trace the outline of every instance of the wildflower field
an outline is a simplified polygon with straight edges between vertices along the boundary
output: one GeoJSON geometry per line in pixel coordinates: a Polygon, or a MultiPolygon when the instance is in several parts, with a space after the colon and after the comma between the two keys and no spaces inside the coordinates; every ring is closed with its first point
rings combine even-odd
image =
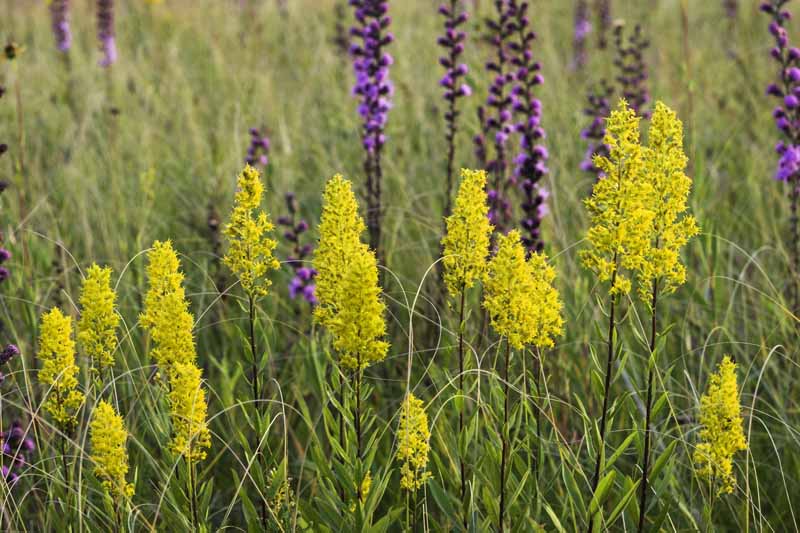
{"type": "Polygon", "coordinates": [[[248,531],[783,532],[800,530],[800,204],[800,22],[800,1],[771,0],[1,0],[0,10],[0,531],[248,531]]]}

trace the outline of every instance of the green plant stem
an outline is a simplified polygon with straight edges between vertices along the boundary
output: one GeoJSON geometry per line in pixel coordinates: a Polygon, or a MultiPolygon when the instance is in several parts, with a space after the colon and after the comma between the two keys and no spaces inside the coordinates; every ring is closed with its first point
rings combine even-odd
{"type": "MultiPolygon", "coordinates": [[[[651,418],[655,363],[651,364],[648,358],[648,374],[647,393],[645,410],[644,447],[642,461],[642,479],[640,497],[638,532],[642,533],[644,529],[648,491],[648,476],[650,455],[651,437],[651,418]]],[[[653,283],[652,296],[651,335],[649,345],[649,350],[650,358],[654,356],[657,327],[657,308],[658,280],[654,279],[653,283]]]]}
{"type": "Polygon", "coordinates": [[[464,326],[465,304],[465,287],[462,286],[460,298],[459,317],[459,330],[458,347],[459,369],[459,394],[461,402],[461,406],[459,412],[459,423],[458,442],[460,470],[460,499],[462,507],[464,511],[463,520],[463,524],[466,530],[468,521],[468,514],[465,503],[466,487],[466,472],[464,458],[461,454],[460,443],[464,429],[464,326]]]}
{"type": "Polygon", "coordinates": [[[192,525],[192,530],[197,531],[199,523],[198,516],[196,486],[196,478],[195,465],[194,461],[187,459],[189,474],[189,483],[190,501],[192,525]]]}
{"type": "Polygon", "coordinates": [[[502,443],[500,475],[500,505],[498,531],[504,531],[504,522],[506,501],[505,498],[506,467],[509,444],[506,434],[508,430],[509,392],[508,376],[509,372],[510,345],[507,339],[504,363],[504,406],[503,423],[501,437],[502,443]]]}
{"type": "MultiPolygon", "coordinates": [[[[605,377],[603,402],[599,433],[600,439],[597,452],[595,468],[592,480],[591,489],[591,493],[593,496],[599,482],[602,458],[605,445],[605,437],[607,417],[608,401],[610,395],[611,375],[613,366],[615,346],[614,339],[614,333],[616,325],[615,316],[618,295],[614,294],[611,299],[611,304],[609,316],[608,341],[608,349],[606,371],[605,377]]],[[[594,530],[593,517],[589,516],[588,532],[590,533],[594,530]]],[[[611,283],[611,287],[614,287],[617,273],[616,268],[612,274],[611,283]]]]}
{"type": "Polygon", "coordinates": [[[260,408],[259,404],[260,398],[260,394],[258,374],[258,364],[256,352],[255,325],[255,300],[252,295],[248,295],[249,336],[252,361],[252,388],[253,400],[256,405],[256,411],[260,413],[260,408]]]}

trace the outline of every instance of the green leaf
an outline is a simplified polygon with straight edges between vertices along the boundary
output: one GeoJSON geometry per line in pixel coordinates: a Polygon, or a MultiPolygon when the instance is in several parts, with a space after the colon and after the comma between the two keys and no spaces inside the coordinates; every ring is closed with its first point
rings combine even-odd
{"type": "Polygon", "coordinates": [[[616,475],[616,471],[612,470],[601,479],[593,496],[589,506],[589,515],[594,516],[602,505],[607,497],[611,488],[612,488],[616,475]]]}

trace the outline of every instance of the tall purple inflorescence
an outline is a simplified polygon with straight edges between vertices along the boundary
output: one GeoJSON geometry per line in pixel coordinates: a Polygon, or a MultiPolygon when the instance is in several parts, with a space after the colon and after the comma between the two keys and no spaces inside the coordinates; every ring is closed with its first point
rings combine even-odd
{"type": "Polygon", "coordinates": [[[52,0],[49,7],[51,16],[52,30],[58,50],[64,52],[69,51],[72,42],[69,20],[69,0],[52,0]]]}
{"type": "Polygon", "coordinates": [[[619,85],[619,93],[629,104],[632,109],[640,116],[644,118],[649,118],[650,113],[644,109],[650,99],[646,84],[648,77],[647,66],[644,59],[644,53],[650,43],[644,36],[640,25],[636,24],[633,34],[628,37],[626,46],[624,39],[624,25],[617,25],[614,30],[617,57],[613,60],[618,72],[616,79],[619,85]]]}
{"type": "Polygon", "coordinates": [[[595,11],[597,22],[597,46],[601,49],[605,49],[608,43],[607,36],[608,32],[611,28],[612,23],[611,6],[611,0],[595,0],[595,11]]]}
{"type": "Polygon", "coordinates": [[[577,70],[583,68],[587,61],[587,50],[586,43],[591,30],[591,23],[589,17],[589,8],[587,0],[577,0],[575,7],[573,39],[573,62],[572,66],[577,70]]]}
{"type": "Polygon", "coordinates": [[[514,68],[514,83],[511,93],[512,109],[516,117],[515,129],[520,135],[520,150],[514,161],[513,182],[520,186],[523,194],[521,227],[524,231],[522,240],[528,254],[541,251],[543,246],[540,230],[541,221],[547,212],[546,200],[549,192],[539,183],[548,170],[547,166],[548,150],[540,143],[546,135],[541,125],[541,102],[534,95],[534,89],[544,81],[540,71],[541,67],[539,63],[533,60],[531,46],[536,37],[534,32],[530,30],[530,23],[527,13],[528,3],[524,2],[519,3],[515,0],[509,0],[514,21],[513,25],[517,39],[511,43],[510,48],[513,54],[510,62],[514,68]]]}
{"type": "Polygon", "coordinates": [[[349,0],[350,5],[355,9],[355,16],[357,23],[350,31],[351,36],[357,41],[351,44],[350,49],[356,81],[352,93],[359,99],[358,111],[362,119],[362,143],[365,150],[364,168],[366,176],[367,225],[371,248],[381,257],[379,247],[380,243],[382,214],[381,197],[382,176],[381,155],[385,140],[385,127],[393,93],[393,86],[389,78],[389,67],[393,62],[393,57],[384,50],[394,39],[392,33],[387,31],[391,21],[388,15],[388,2],[384,0],[349,0]]]}
{"type": "Polygon", "coordinates": [[[729,18],[734,19],[738,16],[738,0],[723,0],[723,6],[726,12],[726,14],[729,18]]]}
{"type": "Polygon", "coordinates": [[[9,485],[13,485],[19,478],[19,473],[25,465],[29,464],[28,459],[29,455],[35,450],[35,444],[32,438],[29,437],[27,432],[22,426],[20,422],[15,420],[8,431],[0,432],[0,444],[2,447],[2,454],[9,462],[4,462],[1,473],[3,478],[9,485]]]}
{"type": "Polygon", "coordinates": [[[771,0],[762,2],[760,9],[771,17],[769,30],[776,44],[771,50],[771,56],[779,65],[776,82],[768,85],[766,93],[780,100],[773,112],[776,126],[783,138],[778,142],[775,148],[779,158],[775,179],[789,183],[791,241],[792,275],[794,279],[791,285],[791,295],[794,313],[800,311],[800,287],[798,287],[798,274],[800,270],[800,228],[798,228],[798,203],[800,199],[800,48],[790,46],[785,24],[791,17],[790,13],[783,9],[789,0],[771,0]]]}
{"type": "Polygon", "coordinates": [[[268,165],[269,159],[270,141],[267,135],[261,133],[261,131],[257,128],[250,128],[249,133],[251,138],[246,157],[245,162],[250,165],[255,167],[259,165],[262,169],[268,165]]]}
{"type": "Polygon", "coordinates": [[[468,15],[465,11],[458,12],[458,0],[449,0],[448,4],[442,4],[439,8],[439,13],[445,17],[444,27],[446,32],[438,39],[438,43],[445,51],[446,55],[440,57],[440,63],[446,71],[444,76],[439,83],[444,89],[444,97],[448,104],[444,116],[447,126],[446,138],[448,145],[446,175],[445,200],[444,217],[450,216],[451,208],[451,197],[453,177],[453,167],[455,152],[455,138],[457,131],[457,122],[460,112],[457,108],[458,99],[470,95],[471,91],[469,85],[460,81],[468,72],[467,64],[459,63],[459,59],[463,52],[466,33],[458,29],[467,21],[468,15]]]}
{"type": "Polygon", "coordinates": [[[611,109],[610,101],[613,94],[613,89],[605,80],[601,80],[597,86],[590,89],[587,99],[588,103],[583,113],[592,120],[589,125],[581,131],[581,137],[588,141],[588,147],[580,166],[581,170],[595,174],[599,178],[603,172],[594,164],[593,157],[594,153],[608,158],[610,148],[603,141],[606,130],[606,118],[610,115],[611,109]]]}
{"type": "Polygon", "coordinates": [[[114,26],[114,4],[113,0],[98,0],[97,5],[98,38],[100,42],[100,48],[103,55],[99,62],[100,66],[104,67],[108,67],[115,63],[117,59],[117,53],[114,26]]]}
{"type": "Polygon", "coordinates": [[[309,265],[307,260],[312,254],[314,245],[302,242],[309,228],[307,221],[302,218],[298,218],[298,206],[295,194],[289,191],[285,196],[288,215],[279,216],[277,223],[285,228],[283,236],[290,244],[292,252],[288,257],[288,262],[295,274],[289,284],[289,295],[292,300],[300,297],[313,306],[317,304],[316,289],[314,281],[318,272],[309,265]]]}
{"type": "Polygon", "coordinates": [[[508,192],[514,181],[507,179],[507,143],[513,131],[511,107],[512,101],[509,92],[509,86],[514,80],[510,62],[511,56],[509,41],[515,28],[513,19],[515,4],[507,0],[494,0],[496,19],[487,19],[486,23],[490,33],[489,40],[493,50],[493,57],[486,64],[486,68],[494,77],[490,86],[485,106],[478,106],[478,117],[481,123],[482,132],[474,138],[475,152],[480,164],[490,173],[491,179],[487,187],[490,220],[498,232],[504,233],[509,229],[513,219],[513,215],[508,192]],[[494,149],[494,158],[489,160],[488,153],[489,142],[494,149]]]}

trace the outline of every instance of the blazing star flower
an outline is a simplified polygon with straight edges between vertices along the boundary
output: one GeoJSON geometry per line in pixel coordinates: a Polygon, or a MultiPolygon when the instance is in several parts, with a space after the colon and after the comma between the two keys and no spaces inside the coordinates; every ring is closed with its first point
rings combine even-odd
{"type": "Polygon", "coordinates": [[[512,55],[510,40],[515,31],[514,18],[518,7],[515,0],[497,0],[495,4],[495,18],[486,21],[490,35],[489,40],[493,50],[493,58],[486,63],[485,68],[493,76],[485,106],[478,106],[478,115],[482,132],[474,138],[475,149],[480,165],[488,171],[491,177],[488,187],[489,211],[489,220],[498,232],[503,233],[511,225],[513,214],[508,194],[510,188],[515,184],[513,176],[507,176],[507,144],[513,130],[511,105],[512,101],[508,90],[514,78],[510,62],[512,55]],[[488,160],[488,146],[493,146],[494,152],[493,158],[488,160]]]}
{"type": "Polygon", "coordinates": [[[515,80],[511,94],[512,108],[518,118],[514,128],[520,135],[520,150],[515,159],[514,180],[521,188],[523,193],[521,226],[525,233],[522,240],[528,254],[541,251],[543,247],[540,229],[542,219],[547,213],[545,201],[548,194],[539,181],[549,172],[547,167],[548,151],[541,143],[546,134],[540,124],[542,108],[541,102],[534,95],[534,89],[544,81],[539,63],[534,61],[531,46],[536,34],[529,29],[529,20],[527,14],[528,3],[518,5],[512,0],[514,20],[514,28],[517,36],[512,49],[515,53],[511,59],[511,63],[516,70],[513,75],[515,80]]]}
{"type": "Polygon", "coordinates": [[[0,443],[3,456],[6,460],[0,473],[0,476],[10,485],[14,484],[19,478],[19,472],[27,465],[29,456],[34,452],[36,448],[34,440],[28,436],[28,430],[24,429],[18,420],[14,420],[9,430],[0,432],[0,443]]]}
{"type": "Polygon", "coordinates": [[[309,225],[305,219],[297,219],[299,208],[295,194],[288,192],[285,197],[288,214],[278,218],[278,224],[286,228],[283,234],[285,240],[291,244],[292,250],[287,262],[293,270],[294,274],[289,284],[289,293],[291,300],[300,297],[313,306],[317,304],[315,280],[317,274],[316,270],[307,266],[306,259],[312,254],[314,247],[309,243],[302,244],[305,235],[307,236],[309,225]]]}
{"type": "Polygon", "coordinates": [[[270,142],[269,138],[265,135],[257,128],[252,128],[249,130],[250,138],[250,144],[248,148],[245,163],[250,166],[260,166],[263,170],[268,164],[269,160],[270,142]]]}
{"type": "Polygon", "coordinates": [[[586,45],[587,38],[591,31],[591,23],[589,19],[589,8],[587,0],[578,0],[575,7],[573,39],[573,68],[580,69],[585,66],[587,60],[586,45]]]}
{"type": "Polygon", "coordinates": [[[128,483],[126,477],[129,469],[126,445],[128,434],[122,418],[116,411],[113,406],[102,399],[94,411],[90,427],[91,447],[92,451],[91,458],[95,464],[94,473],[117,505],[125,498],[130,498],[134,492],[133,484],[128,483]]]}
{"type": "Polygon", "coordinates": [[[397,439],[398,444],[397,459],[403,463],[401,469],[401,488],[413,492],[421,488],[433,475],[425,470],[428,462],[430,433],[428,425],[428,418],[422,401],[409,392],[401,408],[397,439]]]}
{"type": "Polygon", "coordinates": [[[597,46],[601,49],[605,49],[607,45],[607,34],[612,25],[611,4],[611,0],[596,0],[595,5],[598,30],[597,35],[597,46]]]}
{"type": "Polygon", "coordinates": [[[453,163],[455,154],[455,139],[457,131],[457,122],[460,112],[457,108],[458,100],[473,93],[470,86],[460,80],[468,73],[468,66],[458,61],[463,52],[466,33],[459,29],[468,19],[467,11],[458,11],[458,0],[449,0],[449,3],[440,5],[439,12],[445,19],[444,25],[445,33],[436,42],[445,50],[446,54],[440,57],[439,62],[445,69],[445,74],[439,83],[444,89],[444,97],[448,104],[444,116],[447,126],[446,138],[448,145],[445,203],[445,217],[450,215],[450,197],[452,186],[453,163]]]}
{"type": "Polygon", "coordinates": [[[69,0],[51,0],[50,5],[50,10],[52,26],[52,30],[58,50],[62,52],[67,52],[71,47],[71,35],[69,19],[69,0]]]}
{"type": "Polygon", "coordinates": [[[103,56],[99,62],[100,67],[109,67],[117,61],[117,53],[115,37],[114,20],[114,0],[98,0],[97,5],[98,38],[103,56]]]}
{"type": "Polygon", "coordinates": [[[592,120],[589,125],[581,131],[581,138],[588,140],[588,147],[583,161],[580,166],[581,170],[595,174],[598,178],[602,175],[601,170],[593,164],[595,154],[607,158],[609,154],[609,147],[602,142],[606,131],[606,118],[611,113],[610,99],[613,94],[613,89],[605,80],[601,80],[597,86],[590,90],[587,98],[588,104],[583,113],[592,120]]]}
{"type": "Polygon", "coordinates": [[[649,114],[644,108],[650,99],[646,84],[648,77],[647,66],[643,56],[650,44],[649,40],[645,39],[641,26],[637,24],[634,28],[633,34],[629,36],[626,45],[623,38],[624,26],[621,24],[616,26],[614,30],[616,51],[617,55],[614,62],[618,72],[616,80],[619,84],[619,93],[629,104],[635,113],[645,119],[649,118],[649,114]]]}
{"type": "Polygon", "coordinates": [[[700,441],[695,450],[693,457],[699,474],[717,485],[717,495],[732,493],[736,479],[733,470],[733,458],[736,452],[748,449],[743,430],[743,423],[739,401],[739,394],[736,375],[736,364],[726,354],[716,373],[711,376],[706,393],[701,398],[699,421],[702,427],[699,433],[700,441]]]}

